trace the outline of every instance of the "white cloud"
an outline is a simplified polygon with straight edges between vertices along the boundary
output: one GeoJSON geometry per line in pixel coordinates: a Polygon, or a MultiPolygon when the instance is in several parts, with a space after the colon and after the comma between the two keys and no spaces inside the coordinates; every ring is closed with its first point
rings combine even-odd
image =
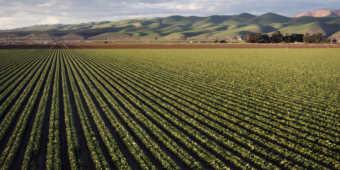
{"type": "Polygon", "coordinates": [[[47,17],[46,19],[39,23],[39,25],[54,24],[58,24],[59,22],[59,20],[55,17],[47,17]]]}
{"type": "Polygon", "coordinates": [[[185,4],[177,5],[176,4],[175,9],[186,10],[194,10],[203,9],[203,5],[197,4],[198,3],[193,3],[191,4],[185,4]]]}
{"type": "Polygon", "coordinates": [[[50,3],[38,4],[37,7],[46,7],[54,5],[53,4],[53,2],[48,2],[50,3]]]}
{"type": "Polygon", "coordinates": [[[0,18],[0,24],[3,28],[1,29],[11,29],[10,22],[11,24],[12,20],[11,18],[0,18]]]}

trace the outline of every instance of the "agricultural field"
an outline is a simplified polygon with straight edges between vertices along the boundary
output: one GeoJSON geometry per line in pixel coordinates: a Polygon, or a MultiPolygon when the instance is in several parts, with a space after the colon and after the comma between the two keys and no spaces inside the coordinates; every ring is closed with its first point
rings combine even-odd
{"type": "Polygon", "coordinates": [[[60,44],[56,49],[47,49],[40,48],[32,49],[0,50],[0,169],[120,169],[124,170],[157,169],[266,169],[270,170],[281,169],[307,170],[340,169],[340,48],[306,49],[271,48],[267,49],[95,49],[68,49],[60,44]]]}
{"type": "Polygon", "coordinates": [[[293,43],[287,44],[283,43],[277,44],[279,43],[271,44],[260,44],[238,43],[226,43],[228,44],[222,43],[192,43],[194,44],[186,43],[169,42],[167,43],[132,43],[127,42],[125,43],[112,43],[106,44],[100,43],[94,44],[96,43],[90,44],[92,43],[86,44],[68,44],[60,43],[45,45],[46,44],[26,45],[22,45],[18,44],[12,45],[0,45],[0,49],[220,49],[251,48],[255,49],[263,48],[340,48],[340,43],[332,44],[291,44],[293,43]]]}

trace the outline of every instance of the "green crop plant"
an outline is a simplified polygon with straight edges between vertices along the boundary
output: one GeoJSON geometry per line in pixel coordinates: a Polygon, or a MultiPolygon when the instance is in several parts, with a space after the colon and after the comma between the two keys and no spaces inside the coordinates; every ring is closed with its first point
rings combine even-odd
{"type": "Polygon", "coordinates": [[[0,145],[0,169],[105,169],[222,169],[309,169],[313,170],[326,169],[340,169],[340,117],[339,112],[340,66],[339,49],[183,49],[179,50],[163,49],[95,50],[91,49],[72,50],[0,50],[0,145]]]}

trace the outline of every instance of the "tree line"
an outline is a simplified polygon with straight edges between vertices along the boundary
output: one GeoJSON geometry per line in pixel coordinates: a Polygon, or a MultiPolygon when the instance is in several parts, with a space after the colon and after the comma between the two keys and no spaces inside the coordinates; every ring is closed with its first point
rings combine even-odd
{"type": "Polygon", "coordinates": [[[336,39],[330,40],[332,39],[326,39],[324,35],[322,33],[318,33],[311,35],[310,33],[302,34],[293,34],[289,35],[287,32],[286,35],[282,35],[280,31],[274,31],[270,37],[268,34],[264,34],[258,33],[257,34],[253,33],[247,34],[245,37],[245,42],[250,43],[288,43],[295,42],[314,43],[332,43],[330,42],[336,43],[337,41],[336,39]]]}

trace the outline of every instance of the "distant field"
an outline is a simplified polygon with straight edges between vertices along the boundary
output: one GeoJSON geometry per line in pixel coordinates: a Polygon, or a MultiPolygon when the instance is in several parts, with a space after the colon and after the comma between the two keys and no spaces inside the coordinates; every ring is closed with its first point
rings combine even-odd
{"type": "Polygon", "coordinates": [[[211,49],[106,49],[64,49],[67,45],[50,46],[53,50],[35,49],[0,50],[0,169],[170,169],[308,169],[340,169],[340,65],[339,48],[329,49],[211,49]]]}
{"type": "Polygon", "coordinates": [[[123,43],[119,42],[120,43],[81,43],[77,44],[75,43],[65,44],[61,43],[53,44],[46,44],[24,45],[0,45],[0,50],[3,49],[229,49],[250,48],[254,49],[255,48],[259,49],[268,48],[283,48],[287,49],[292,48],[336,48],[340,48],[340,43],[332,44],[306,44],[278,43],[269,44],[269,43],[258,44],[248,43],[178,43],[174,42],[170,43],[169,42],[165,43],[164,42],[154,43],[145,43],[127,42],[123,43]]]}

